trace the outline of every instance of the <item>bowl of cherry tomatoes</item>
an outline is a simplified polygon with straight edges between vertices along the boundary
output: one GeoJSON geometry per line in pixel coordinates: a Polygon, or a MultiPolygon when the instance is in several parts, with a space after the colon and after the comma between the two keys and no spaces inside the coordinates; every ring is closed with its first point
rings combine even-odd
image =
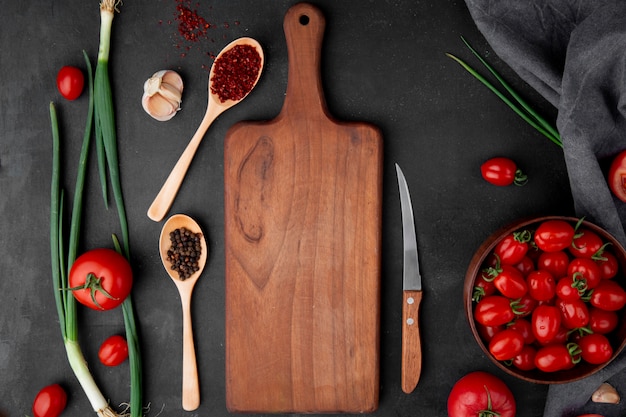
{"type": "Polygon", "coordinates": [[[471,330],[480,347],[495,364],[509,374],[527,381],[544,384],[554,384],[576,381],[599,371],[615,358],[626,344],[626,250],[613,236],[599,226],[582,219],[558,216],[548,216],[518,221],[497,231],[484,241],[471,260],[464,282],[464,307],[471,330]]]}

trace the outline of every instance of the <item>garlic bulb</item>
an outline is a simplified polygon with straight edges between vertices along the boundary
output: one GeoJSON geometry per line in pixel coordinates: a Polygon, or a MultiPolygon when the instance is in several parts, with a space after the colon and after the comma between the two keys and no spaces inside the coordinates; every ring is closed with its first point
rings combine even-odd
{"type": "Polygon", "coordinates": [[[164,121],[170,120],[181,108],[183,85],[183,81],[179,74],[171,70],[161,70],[152,75],[144,84],[144,91],[142,99],[142,105],[145,111],[156,120],[164,121]]]}

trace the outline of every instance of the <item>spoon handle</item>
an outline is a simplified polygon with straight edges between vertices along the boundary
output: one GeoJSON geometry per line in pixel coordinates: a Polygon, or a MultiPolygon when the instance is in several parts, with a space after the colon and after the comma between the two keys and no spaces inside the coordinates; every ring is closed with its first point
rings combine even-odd
{"type": "Polygon", "coordinates": [[[182,392],[182,406],[184,410],[189,411],[199,408],[200,400],[199,381],[195,351],[191,317],[190,306],[191,296],[190,292],[185,295],[181,294],[183,321],[183,359],[182,392]]]}
{"type": "Polygon", "coordinates": [[[148,217],[154,221],[161,221],[165,216],[169,210],[175,198],[195,154],[206,132],[211,124],[223,110],[220,106],[213,106],[209,100],[209,105],[201,123],[196,132],[185,149],[149,208],[147,213],[148,217]]]}

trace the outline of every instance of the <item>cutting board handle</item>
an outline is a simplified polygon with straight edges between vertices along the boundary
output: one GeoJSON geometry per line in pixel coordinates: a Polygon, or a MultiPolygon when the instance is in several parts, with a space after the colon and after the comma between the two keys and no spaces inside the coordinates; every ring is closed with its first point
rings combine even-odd
{"type": "Polygon", "coordinates": [[[321,52],[323,36],[325,27],[325,19],[323,13],[316,7],[308,3],[298,3],[290,8],[285,15],[283,26],[286,38],[289,62],[287,90],[285,101],[280,115],[292,115],[296,113],[310,117],[318,112],[327,117],[328,112],[324,96],[320,73],[321,52]]]}

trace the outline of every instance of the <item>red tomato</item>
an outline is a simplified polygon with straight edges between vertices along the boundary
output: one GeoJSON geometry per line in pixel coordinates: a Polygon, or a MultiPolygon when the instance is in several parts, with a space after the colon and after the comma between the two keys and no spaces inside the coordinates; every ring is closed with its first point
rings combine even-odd
{"type": "Polygon", "coordinates": [[[518,169],[514,161],[508,158],[501,157],[497,157],[488,160],[481,165],[481,172],[483,179],[494,185],[501,186],[507,186],[513,184],[523,186],[527,181],[527,176],[518,169]]]}
{"type": "Polygon", "coordinates": [[[600,284],[594,289],[591,295],[590,302],[594,307],[609,311],[618,311],[626,305],[626,291],[618,284],[612,280],[602,280],[600,284]]]}
{"type": "Polygon", "coordinates": [[[557,282],[556,289],[556,294],[558,298],[563,300],[570,301],[578,299],[585,293],[586,288],[586,281],[577,279],[579,276],[573,277],[567,276],[562,278],[557,282]]]}
{"type": "Polygon", "coordinates": [[[525,345],[519,355],[513,358],[512,364],[518,369],[528,371],[536,368],[535,363],[536,349],[529,345],[525,345]]]}
{"type": "Polygon", "coordinates": [[[553,344],[543,347],[538,350],[535,357],[535,364],[538,369],[545,372],[554,372],[562,370],[569,369],[579,361],[577,346],[573,344],[567,346],[563,344],[553,344]]]}
{"type": "Polygon", "coordinates": [[[542,344],[550,343],[558,333],[561,326],[561,315],[559,310],[557,307],[549,305],[538,305],[532,313],[531,323],[533,332],[538,342],[542,344]]]}
{"type": "Polygon", "coordinates": [[[520,353],[524,345],[524,337],[518,332],[511,329],[505,329],[495,335],[489,343],[489,350],[496,360],[503,361],[512,359],[520,353]]]}
{"type": "Polygon", "coordinates": [[[67,395],[64,389],[58,384],[53,384],[42,388],[36,396],[33,403],[32,410],[34,417],[58,417],[66,407],[67,399],[67,395]]]}
{"type": "Polygon", "coordinates": [[[612,253],[604,251],[601,257],[595,260],[596,264],[599,266],[601,275],[603,279],[610,279],[616,276],[619,269],[619,265],[617,259],[612,253]]]}
{"type": "Polygon", "coordinates": [[[538,270],[530,273],[527,277],[528,290],[531,297],[538,301],[547,301],[553,299],[556,293],[556,283],[554,278],[550,272],[543,270],[538,270]]]}
{"type": "Polygon", "coordinates": [[[483,298],[475,307],[474,316],[477,322],[485,326],[497,326],[505,324],[512,320],[515,316],[511,303],[513,303],[508,298],[498,295],[492,295],[483,298]]]}
{"type": "Polygon", "coordinates": [[[586,229],[582,229],[577,232],[569,249],[573,256],[580,257],[591,258],[603,250],[604,243],[601,237],[591,230],[586,229]]]}
{"type": "Polygon", "coordinates": [[[557,332],[551,343],[547,344],[558,343],[564,344],[568,341],[569,335],[569,329],[565,328],[562,324],[557,332]]]}
{"type": "Polygon", "coordinates": [[[514,312],[517,317],[524,317],[529,316],[538,304],[537,300],[533,299],[528,293],[516,300],[515,300],[512,306],[514,308],[514,312]]]}
{"type": "Polygon", "coordinates": [[[495,293],[496,289],[493,283],[493,279],[490,277],[487,278],[484,274],[480,274],[475,283],[472,300],[475,302],[477,302],[484,297],[495,293]]]}
{"type": "Polygon", "coordinates": [[[545,252],[551,252],[562,251],[570,246],[574,237],[575,231],[573,226],[569,223],[563,220],[554,219],[556,220],[548,220],[541,223],[535,232],[534,241],[539,249],[545,252]]]}
{"type": "Polygon", "coordinates": [[[526,255],[528,251],[528,242],[530,242],[532,235],[529,231],[525,230],[524,231],[511,233],[500,240],[494,249],[494,253],[499,259],[502,264],[515,265],[519,263],[526,255]]]}
{"type": "Polygon", "coordinates": [[[485,342],[489,343],[494,336],[505,328],[503,325],[497,326],[486,326],[479,324],[481,323],[476,323],[476,327],[481,337],[485,342]]]}
{"type": "Polygon", "coordinates": [[[71,66],[63,66],[57,74],[56,84],[57,82],[57,87],[62,96],[68,100],[75,100],[81,95],[84,87],[84,76],[82,71],[78,68],[71,66]]]}
{"type": "Polygon", "coordinates": [[[83,254],[76,259],[70,270],[69,284],[75,298],[84,305],[96,310],[109,310],[119,306],[130,293],[132,287],[133,277],[130,265],[124,256],[111,249],[94,249],[83,254]]]}
{"type": "Polygon", "coordinates": [[[611,357],[613,353],[613,350],[609,341],[605,335],[594,333],[582,337],[578,343],[581,350],[581,357],[587,362],[593,364],[601,364],[607,362],[611,357]]]}
{"type": "Polygon", "coordinates": [[[614,330],[617,326],[619,322],[619,317],[615,311],[608,311],[600,309],[592,306],[589,310],[589,328],[595,333],[605,334],[609,333],[614,330]]]}
{"type": "Polygon", "coordinates": [[[541,252],[537,261],[537,269],[547,271],[551,273],[555,278],[567,276],[567,269],[570,262],[570,259],[568,255],[565,251],[557,251],[555,252],[541,252]]]}
{"type": "Polygon", "coordinates": [[[512,322],[507,325],[507,328],[514,330],[521,334],[523,338],[525,344],[531,344],[535,341],[535,337],[532,331],[532,327],[530,322],[523,318],[517,318],[512,322]]]}
{"type": "Polygon", "coordinates": [[[517,264],[515,266],[522,274],[522,275],[526,277],[529,273],[536,269],[533,261],[530,257],[526,256],[524,257],[523,257],[521,261],[517,264]]]}
{"type": "Polygon", "coordinates": [[[510,265],[502,265],[498,271],[493,283],[503,296],[513,299],[519,298],[525,295],[528,291],[528,287],[523,275],[518,269],[510,265]]]}
{"type": "Polygon", "coordinates": [[[489,373],[480,371],[475,371],[468,374],[457,381],[453,387],[449,395],[447,404],[448,414],[449,417],[476,417],[488,415],[497,415],[500,417],[515,417],[516,411],[516,403],[513,394],[504,382],[495,376],[489,373]]]}
{"type": "Polygon", "coordinates": [[[117,366],[124,362],[128,357],[128,346],[126,340],[121,335],[113,335],[106,339],[101,345],[99,349],[98,356],[101,363],[107,366],[117,366]]]}
{"type": "Polygon", "coordinates": [[[611,190],[616,197],[626,203],[626,150],[620,153],[613,159],[608,176],[608,183],[611,190]]]}
{"type": "Polygon", "coordinates": [[[584,279],[586,284],[586,289],[591,289],[596,287],[602,279],[600,269],[596,263],[592,259],[586,258],[575,258],[570,263],[568,267],[568,275],[577,279],[584,279]]]}
{"type": "Polygon", "coordinates": [[[561,312],[562,324],[569,330],[585,327],[589,322],[590,317],[588,308],[586,303],[579,299],[571,301],[557,300],[556,305],[561,312]]]}

